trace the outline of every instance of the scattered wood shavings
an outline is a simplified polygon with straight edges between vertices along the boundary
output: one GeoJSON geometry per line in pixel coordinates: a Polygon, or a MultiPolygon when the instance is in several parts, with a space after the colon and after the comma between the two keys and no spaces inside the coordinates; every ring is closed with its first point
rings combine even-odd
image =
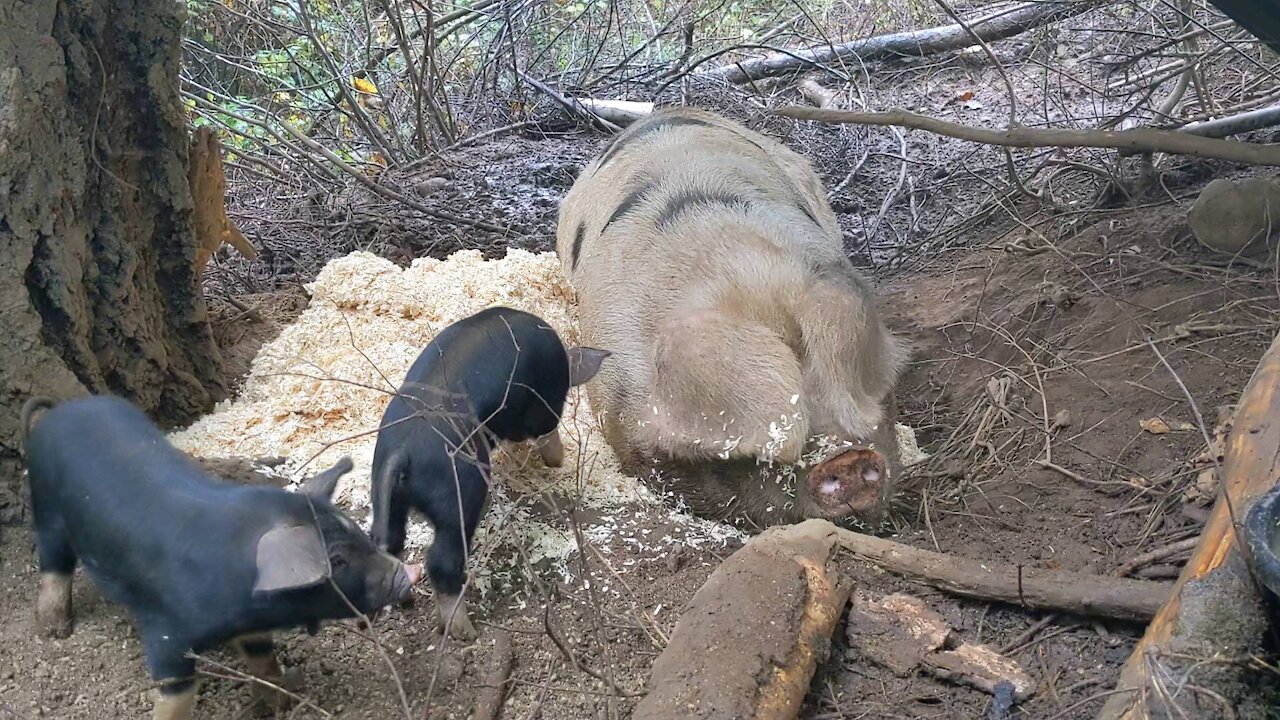
{"type": "Polygon", "coordinates": [[[914,429],[907,425],[898,422],[895,426],[896,440],[898,444],[900,461],[903,467],[908,467],[928,459],[929,455],[919,448],[914,429]]]}

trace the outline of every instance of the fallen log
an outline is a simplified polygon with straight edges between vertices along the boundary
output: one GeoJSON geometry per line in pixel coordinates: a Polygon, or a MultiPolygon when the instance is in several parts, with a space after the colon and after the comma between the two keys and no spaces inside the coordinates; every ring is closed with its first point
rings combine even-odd
{"type": "Polygon", "coordinates": [[[919,549],[830,525],[827,531],[839,546],[857,556],[891,572],[961,597],[1006,603],[1030,609],[1061,611],[1077,615],[1132,621],[1146,621],[1153,617],[1168,596],[1170,584],[1164,583],[1017,566],[989,561],[980,561],[919,549]]]}
{"type": "Polygon", "coordinates": [[[963,642],[940,614],[925,605],[919,598],[899,593],[873,600],[858,594],[854,596],[846,632],[850,648],[859,651],[863,657],[905,679],[921,671],[950,682],[970,686],[995,696],[1001,683],[1009,684],[1012,702],[1023,702],[1035,692],[1035,683],[1019,663],[979,644],[963,642]]]}
{"type": "Polygon", "coordinates": [[[579,99],[566,96],[537,79],[517,70],[518,77],[524,82],[530,85],[547,96],[570,113],[602,128],[615,133],[620,131],[619,127],[609,120],[597,114],[579,99]]]}
{"type": "Polygon", "coordinates": [[[810,120],[829,123],[904,127],[923,130],[948,137],[996,146],[1029,148],[1042,147],[1087,147],[1116,149],[1131,152],[1158,152],[1230,161],[1250,165],[1280,166],[1280,144],[1256,144],[1199,136],[1188,132],[1143,128],[1115,131],[1017,127],[1001,130],[965,125],[905,111],[869,112],[830,110],[799,106],[790,106],[774,111],[776,115],[801,120],[810,120]]]}
{"type": "Polygon", "coordinates": [[[696,595],[676,625],[670,642],[654,664],[647,694],[634,711],[634,720],[654,720],[681,717],[720,719],[792,720],[800,708],[817,665],[829,652],[831,636],[848,601],[852,587],[836,570],[834,560],[836,546],[826,521],[810,521],[802,524],[771,529],[752,539],[717,568],[696,595]]]}
{"type": "Polygon", "coordinates": [[[1273,706],[1275,698],[1261,698],[1248,684],[1248,668],[1232,662],[1207,663],[1202,658],[1238,658],[1261,652],[1269,626],[1264,606],[1240,549],[1239,525],[1254,502],[1272,489],[1280,476],[1280,335],[1263,356],[1241,398],[1228,440],[1221,474],[1220,495],[1200,537],[1200,542],[1174,585],[1171,595],[1152,621],[1123,668],[1117,688],[1098,715],[1099,720],[1132,720],[1169,714],[1182,717],[1264,717],[1273,706]],[[1163,686],[1170,677],[1189,687],[1209,687],[1213,695],[1185,691],[1172,699],[1163,686]],[[1212,715],[1206,714],[1222,710],[1219,699],[1232,704],[1235,710],[1212,715]]]}
{"type": "Polygon", "coordinates": [[[651,113],[655,107],[652,102],[629,101],[588,98],[575,98],[576,101],[596,116],[620,126],[625,126],[651,113]]]}
{"type": "Polygon", "coordinates": [[[1280,125],[1280,105],[1273,105],[1233,115],[1189,124],[1177,129],[1178,131],[1201,136],[1220,138],[1280,125]]]}
{"type": "MultiPolygon", "coordinates": [[[[977,44],[968,30],[959,23],[922,30],[897,33],[856,40],[844,43],[777,53],[758,58],[743,60],[699,72],[700,76],[717,78],[736,84],[742,83],[850,59],[864,62],[902,56],[923,56],[970,47],[977,44]]],[[[1064,0],[1030,2],[983,16],[967,23],[984,42],[991,42],[1012,37],[1032,29],[1079,15],[1102,4],[1099,0],[1078,0],[1073,2],[1064,0]]]]}
{"type": "MultiPolygon", "coordinates": [[[[843,529],[816,518],[796,525],[775,527],[755,537],[722,564],[697,593],[676,625],[669,644],[653,665],[648,691],[632,716],[637,720],[677,717],[793,719],[805,696],[816,667],[829,651],[830,638],[851,595],[851,584],[836,570],[836,550],[844,549],[887,570],[959,596],[1018,605],[1022,607],[1125,620],[1148,620],[1167,597],[1168,584],[979,562],[927,551],[843,529]]],[[[941,674],[962,676],[994,693],[996,676],[1009,673],[985,657],[943,657],[929,667],[941,674]],[[992,666],[989,679],[970,672],[977,660],[992,666]]]]}

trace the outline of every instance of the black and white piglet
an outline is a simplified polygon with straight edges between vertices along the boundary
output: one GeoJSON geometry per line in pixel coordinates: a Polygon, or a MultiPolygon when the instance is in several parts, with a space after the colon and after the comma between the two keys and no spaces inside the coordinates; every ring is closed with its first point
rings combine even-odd
{"type": "Polygon", "coordinates": [[[314,632],[321,620],[349,617],[403,601],[422,576],[421,566],[408,566],[376,548],[359,527],[328,502],[339,478],[352,468],[348,457],[308,481],[299,494],[272,487],[244,487],[217,480],[176,449],[137,407],[119,398],[94,395],[57,404],[46,398],[31,398],[22,410],[22,428],[31,492],[41,582],[36,621],[44,634],[66,638],[72,628],[72,575],[78,560],[106,598],[127,608],[134,621],[152,678],[163,683],[153,711],[157,720],[187,719],[196,698],[192,652],[198,653],[228,641],[237,646],[252,674],[278,683],[281,675],[269,632],[304,625],[314,632]]]}
{"type": "Polygon", "coordinates": [[[556,331],[536,315],[504,307],[492,307],[455,323],[440,332],[415,361],[397,395],[390,400],[380,425],[372,467],[373,540],[381,548],[397,555],[403,552],[408,511],[413,507],[427,516],[436,533],[427,558],[427,572],[435,592],[440,620],[454,638],[469,639],[476,636],[461,596],[465,575],[465,561],[488,494],[489,452],[495,440],[517,442],[534,439],[544,463],[557,468],[563,461],[563,448],[557,429],[569,387],[587,382],[598,372],[609,351],[583,347],[566,349],[556,331]]]}

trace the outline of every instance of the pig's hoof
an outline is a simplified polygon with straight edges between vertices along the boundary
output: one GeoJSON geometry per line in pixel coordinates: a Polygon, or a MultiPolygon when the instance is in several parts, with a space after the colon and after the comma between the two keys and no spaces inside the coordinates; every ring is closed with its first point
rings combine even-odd
{"type": "Polygon", "coordinates": [[[887,479],[885,460],[881,453],[868,449],[856,449],[847,451],[814,466],[808,475],[807,484],[809,497],[819,517],[838,518],[853,515],[869,515],[878,513],[882,508],[882,499],[887,479]]]}
{"type": "Polygon", "coordinates": [[[564,460],[564,448],[557,430],[552,433],[539,438],[535,442],[544,465],[550,468],[559,468],[563,466],[564,460]]]}
{"type": "Polygon", "coordinates": [[[437,595],[438,627],[442,632],[447,628],[450,638],[463,642],[470,642],[477,638],[478,634],[469,618],[466,604],[458,596],[437,595]]]}
{"type": "MultiPolygon", "coordinates": [[[[290,709],[295,705],[294,697],[273,688],[254,682],[252,693],[254,715],[258,717],[271,716],[290,709]]],[[[274,678],[267,678],[270,682],[291,693],[297,694],[303,689],[302,674],[300,668],[290,668],[284,672],[282,677],[274,678]]]]}
{"type": "Polygon", "coordinates": [[[59,639],[65,639],[71,635],[73,627],[71,584],[71,576],[51,573],[42,574],[36,609],[37,631],[44,637],[59,639]]]}
{"type": "Polygon", "coordinates": [[[464,642],[470,642],[478,639],[478,633],[467,617],[455,618],[450,628],[450,635],[453,639],[464,642]]]}
{"type": "Polygon", "coordinates": [[[439,620],[440,624],[439,627],[442,633],[447,625],[449,635],[452,639],[463,642],[471,642],[478,638],[478,633],[468,617],[460,610],[451,621],[443,618],[439,620]]]}
{"type": "Polygon", "coordinates": [[[72,634],[73,626],[72,618],[68,615],[46,617],[42,616],[38,616],[37,621],[39,633],[43,637],[51,639],[66,639],[72,634]]]}

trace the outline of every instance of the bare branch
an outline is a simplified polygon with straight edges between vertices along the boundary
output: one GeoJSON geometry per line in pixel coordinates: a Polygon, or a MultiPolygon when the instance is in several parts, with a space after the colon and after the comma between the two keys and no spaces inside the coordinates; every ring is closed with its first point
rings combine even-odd
{"type": "Polygon", "coordinates": [[[795,119],[832,123],[906,127],[923,130],[944,136],[996,146],[1029,148],[1048,147],[1075,148],[1084,147],[1117,149],[1132,152],[1158,152],[1230,161],[1250,165],[1280,166],[1280,144],[1253,144],[1198,136],[1183,132],[1143,128],[1119,131],[1033,128],[1019,127],[1002,131],[970,126],[899,110],[875,113],[827,110],[795,106],[778,109],[774,114],[795,119]]]}

